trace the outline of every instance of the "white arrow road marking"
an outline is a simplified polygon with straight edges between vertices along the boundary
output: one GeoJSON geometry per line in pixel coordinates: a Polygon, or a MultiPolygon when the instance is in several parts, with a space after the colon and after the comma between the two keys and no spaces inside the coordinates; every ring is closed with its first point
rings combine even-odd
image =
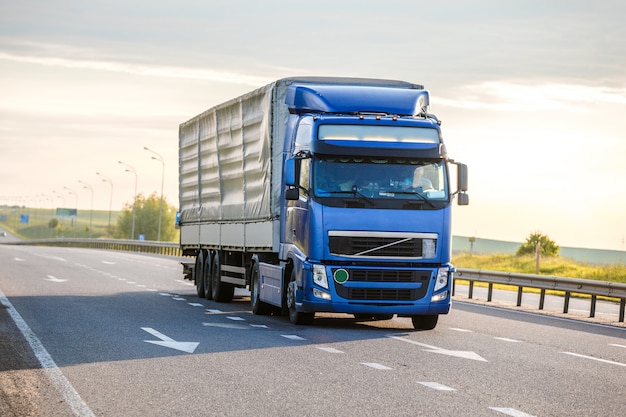
{"type": "Polygon", "coordinates": [[[604,359],[594,357],[570,352],[561,352],[561,353],[569,355],[586,359],[594,360],[599,362],[626,367],[625,363],[616,362],[604,359]]]}
{"type": "Polygon", "coordinates": [[[405,342],[417,345],[425,348],[424,351],[451,356],[472,360],[488,362],[487,360],[483,358],[479,355],[474,352],[470,351],[454,351],[445,349],[430,345],[417,342],[412,340],[397,336],[391,335],[387,337],[405,342]]]}
{"type": "Polygon", "coordinates": [[[151,328],[142,327],[141,329],[147,332],[162,340],[158,341],[144,340],[144,342],[151,343],[157,345],[174,349],[188,353],[193,353],[199,344],[199,342],[178,342],[171,338],[151,328]]]}
{"type": "Polygon", "coordinates": [[[60,279],[55,277],[51,275],[47,275],[46,281],[54,282],[59,283],[68,281],[65,279],[60,279]]]}

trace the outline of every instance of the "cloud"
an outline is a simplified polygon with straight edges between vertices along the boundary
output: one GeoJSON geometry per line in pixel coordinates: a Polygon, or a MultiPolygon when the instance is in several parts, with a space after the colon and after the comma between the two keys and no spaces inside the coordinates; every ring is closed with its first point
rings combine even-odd
{"type": "Polygon", "coordinates": [[[501,81],[492,81],[483,83],[467,85],[458,89],[458,98],[441,97],[436,101],[441,105],[470,109],[511,112],[532,110],[549,111],[565,110],[578,112],[593,104],[626,104],[626,88],[619,88],[600,86],[591,86],[562,83],[554,83],[536,84],[501,81]]]}
{"type": "MultiPolygon", "coordinates": [[[[272,78],[229,71],[206,68],[194,68],[175,66],[152,65],[131,63],[113,59],[109,60],[97,60],[73,57],[18,54],[4,51],[0,51],[0,60],[41,65],[74,69],[82,69],[122,73],[134,75],[158,77],[188,79],[255,86],[263,85],[273,82],[272,78]]],[[[42,45],[42,50],[53,50],[57,49],[46,45],[42,45]]]]}

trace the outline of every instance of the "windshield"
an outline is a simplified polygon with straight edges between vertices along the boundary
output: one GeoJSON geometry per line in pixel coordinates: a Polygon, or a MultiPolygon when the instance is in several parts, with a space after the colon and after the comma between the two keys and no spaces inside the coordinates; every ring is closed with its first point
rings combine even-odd
{"type": "Polygon", "coordinates": [[[323,156],[313,160],[313,193],[315,197],[354,198],[360,198],[370,202],[370,205],[378,205],[389,206],[389,201],[399,201],[428,202],[430,206],[435,207],[432,203],[437,201],[442,202],[448,200],[447,176],[445,170],[445,163],[441,161],[395,158],[335,157],[323,156]]]}

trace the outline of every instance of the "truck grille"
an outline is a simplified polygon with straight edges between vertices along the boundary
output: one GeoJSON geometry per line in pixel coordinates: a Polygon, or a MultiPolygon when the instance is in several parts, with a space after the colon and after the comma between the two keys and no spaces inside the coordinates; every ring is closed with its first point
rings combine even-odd
{"type": "Polygon", "coordinates": [[[425,296],[428,289],[431,273],[431,271],[387,270],[347,269],[350,278],[347,285],[335,283],[335,288],[338,295],[343,298],[350,300],[373,300],[396,301],[415,301],[425,296]],[[414,283],[421,283],[420,288],[383,288],[353,287],[349,285],[353,282],[414,283]]]}
{"type": "Polygon", "coordinates": [[[423,245],[424,239],[429,239],[434,245],[433,252],[436,250],[437,236],[433,234],[417,233],[410,234],[400,233],[386,233],[348,232],[329,232],[329,249],[331,254],[339,256],[371,258],[419,259],[423,257],[424,251],[423,245]]]}

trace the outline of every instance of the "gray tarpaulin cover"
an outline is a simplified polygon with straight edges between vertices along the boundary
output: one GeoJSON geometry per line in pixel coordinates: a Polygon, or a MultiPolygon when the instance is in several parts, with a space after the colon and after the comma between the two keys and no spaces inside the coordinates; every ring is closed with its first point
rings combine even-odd
{"type": "Polygon", "coordinates": [[[260,222],[278,218],[281,187],[283,142],[288,111],[284,101],[287,83],[276,82],[212,108],[180,125],[179,134],[179,196],[181,224],[198,223],[260,222]]]}

